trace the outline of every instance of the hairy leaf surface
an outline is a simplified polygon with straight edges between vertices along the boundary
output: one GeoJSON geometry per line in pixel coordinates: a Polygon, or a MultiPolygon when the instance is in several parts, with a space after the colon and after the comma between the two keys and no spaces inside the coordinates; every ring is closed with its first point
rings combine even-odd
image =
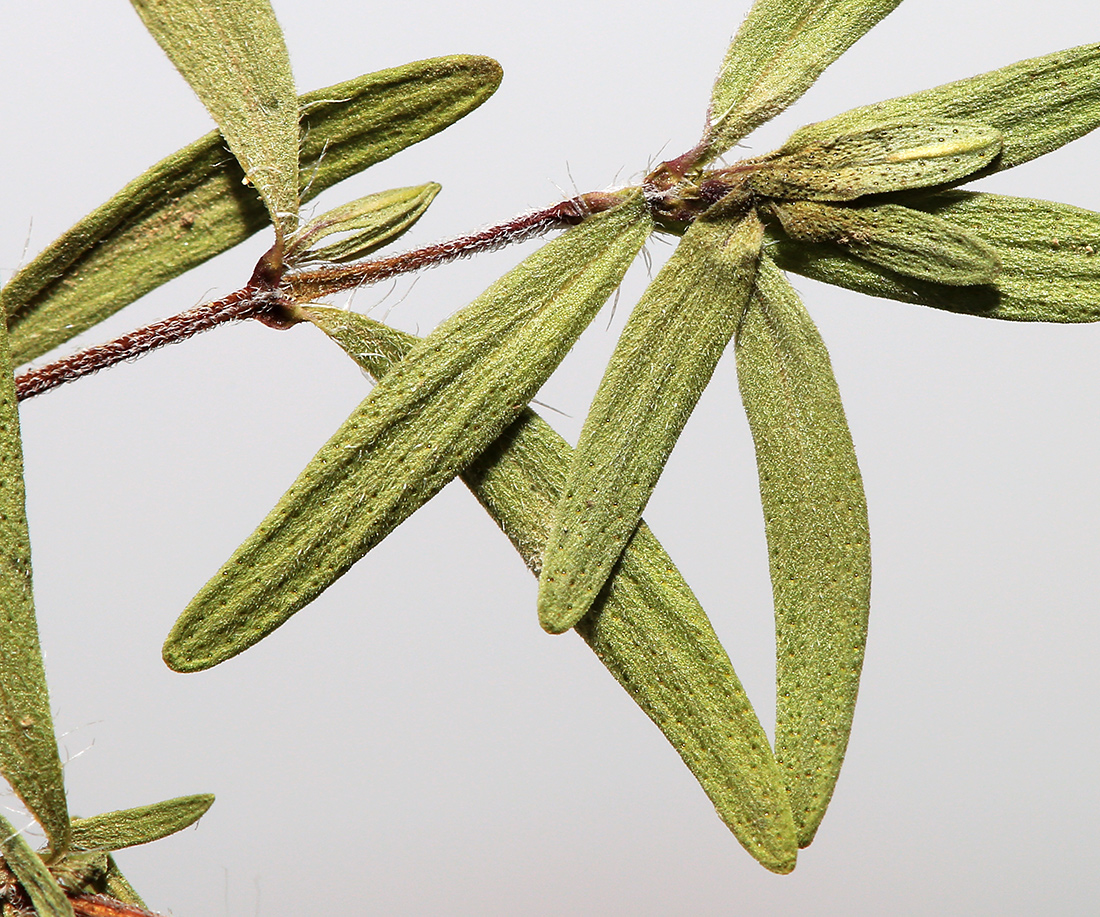
{"type": "Polygon", "coordinates": [[[932,215],[982,243],[997,257],[999,268],[994,286],[962,287],[926,282],[866,263],[836,245],[807,245],[780,238],[768,249],[782,267],[806,276],[871,295],[986,317],[1020,321],[1087,322],[1100,320],[1100,214],[1059,203],[973,192],[953,191],[905,198],[906,205],[932,215]]]}
{"type": "MultiPolygon", "coordinates": [[[[73,910],[66,895],[41,858],[7,819],[0,815],[0,851],[4,862],[12,871],[28,894],[39,917],[73,917],[73,910]]],[[[9,910],[5,904],[4,911],[9,910]]]]}
{"type": "Polygon", "coordinates": [[[1000,266],[994,250],[975,236],[952,223],[916,209],[892,204],[852,207],[797,201],[776,205],[774,209],[787,235],[799,241],[833,243],[858,258],[920,280],[957,286],[993,284],[999,276],[1000,266]]]}
{"type": "Polygon", "coordinates": [[[702,163],[723,153],[757,127],[766,122],[797,100],[832,62],[898,5],[901,0],[757,0],[730,46],[712,91],[702,163]]]}
{"type": "Polygon", "coordinates": [[[1089,44],[1045,56],[1025,60],[994,71],[909,95],[854,109],[827,120],[808,125],[793,134],[787,145],[809,145],[841,134],[861,131],[884,121],[935,122],[947,119],[980,123],[1001,131],[1004,140],[1002,153],[981,172],[987,174],[1015,166],[1052,151],[1100,126],[1100,44],[1089,44]]]}
{"type": "Polygon", "coordinates": [[[441,189],[437,182],[419,186],[394,189],[366,196],[331,210],[311,221],[294,240],[287,256],[289,261],[342,262],[361,258],[400,236],[422,216],[441,189]],[[347,234],[339,240],[317,249],[316,243],[334,234],[347,234]]]}
{"type": "Polygon", "coordinates": [[[690,228],[633,311],[614,352],[584,424],[547,545],[540,580],[538,611],[541,626],[555,634],[571,628],[587,612],[630,536],[676,442],[742,316],[752,288],[764,228],[753,214],[739,221],[699,219],[690,228]]]}
{"type": "Polygon", "coordinates": [[[131,0],[142,21],[210,113],[249,181],[258,190],[281,237],[296,229],[299,190],[298,171],[298,99],[283,35],[268,0],[131,0]]]}
{"type": "Polygon", "coordinates": [[[766,256],[760,260],[756,292],[738,332],[735,349],[741,394],[755,443],[774,597],[777,647],[777,714],[775,755],[787,782],[800,846],[809,845],[829,803],[843,760],[853,717],[866,640],[870,590],[870,553],[866,505],[856,457],[827,352],[815,326],[784,276],[766,256]]]}
{"type": "Polygon", "coordinates": [[[999,131],[988,127],[960,122],[937,124],[885,124],[804,147],[798,147],[789,142],[766,161],[764,168],[750,174],[747,183],[752,189],[771,197],[818,201],[849,201],[861,196],[951,183],[977,171],[990,162],[1002,149],[1002,137],[999,131]]]}
{"type": "Polygon", "coordinates": [[[73,818],[72,823],[72,844],[82,849],[111,851],[148,843],[168,836],[188,827],[200,819],[215,801],[211,793],[176,798],[145,806],[105,813],[87,818],[73,818]]]}
{"type": "MultiPolygon", "coordinates": [[[[245,175],[234,158],[227,155],[220,134],[215,131],[158,163],[61,236],[13,277],[0,293],[12,335],[13,362],[18,366],[61,344],[164,283],[247,239],[270,222],[262,201],[242,183],[245,175]]],[[[301,199],[307,201],[332,185],[444,129],[480,105],[496,90],[501,78],[500,65],[487,57],[456,56],[429,60],[371,74],[301,96],[301,199]]]]}
{"type": "Polygon", "coordinates": [[[52,849],[62,851],[69,845],[69,821],[61,766],[53,725],[33,601],[30,544],[26,518],[22,452],[18,411],[8,349],[8,335],[0,328],[0,771],[45,831],[52,849]]]}
{"type": "MultiPolygon", "coordinates": [[[[633,533],[607,585],[576,629],[612,674],[665,735],[702,786],[724,822],[758,861],[775,872],[789,872],[795,865],[796,843],[785,788],[764,732],[700,604],[644,522],[633,533]]],[[[462,478],[508,536],[530,569],[536,574],[573,451],[536,413],[526,408],[495,442],[462,473],[462,478]]],[[[410,350],[417,339],[363,317],[336,310],[310,308],[311,318],[367,371],[379,377],[410,350]]]]}
{"type": "Polygon", "coordinates": [[[634,193],[625,204],[590,218],[540,249],[426,338],[379,385],[314,458],[272,512],[183,612],[166,641],[164,655],[170,667],[183,671],[203,669],[232,657],[268,634],[325,589],[410,514],[439,491],[511,423],[544,382],[617,285],[653,227],[640,195],[634,193]]]}

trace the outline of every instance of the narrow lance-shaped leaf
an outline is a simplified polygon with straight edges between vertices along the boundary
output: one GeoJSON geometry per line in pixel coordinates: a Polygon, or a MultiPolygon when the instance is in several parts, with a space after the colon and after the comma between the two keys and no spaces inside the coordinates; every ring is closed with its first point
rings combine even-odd
{"type": "MultiPolygon", "coordinates": [[[[213,132],[158,163],[61,236],[13,277],[0,293],[12,334],[12,353],[16,365],[32,360],[120,310],[151,290],[241,242],[270,223],[264,205],[242,182],[244,175],[236,160],[226,155],[220,133],[213,132]]],[[[429,60],[371,74],[301,96],[301,200],[307,201],[332,185],[440,131],[482,104],[498,87],[502,72],[497,62],[485,57],[457,56],[429,60]]]]}
{"type": "Polygon", "coordinates": [[[591,217],[536,252],[425,339],[371,394],[313,459],[276,507],[183,612],[165,643],[164,658],[172,668],[185,672],[208,668],[250,647],[311,601],[410,514],[439,491],[511,423],[552,372],[622,278],[653,226],[640,194],[634,192],[617,208],[591,217]]]}
{"type": "Polygon", "coordinates": [[[107,868],[104,883],[106,894],[118,900],[145,909],[145,902],[123,874],[113,856],[107,855],[107,868]]]}
{"type": "Polygon", "coordinates": [[[538,611],[541,626],[555,634],[569,629],[587,612],[636,525],[670,453],[736,327],[751,291],[764,228],[753,213],[743,218],[697,219],[634,309],[618,343],[585,421],[547,545],[540,580],[538,611]]]}
{"type": "MultiPolygon", "coordinates": [[[[644,522],[635,530],[608,584],[576,629],[611,673],[664,734],[702,786],[724,822],[757,860],[775,872],[790,872],[796,859],[795,833],[785,789],[767,738],[700,604],[644,522]]],[[[461,476],[510,539],[530,569],[536,573],[573,450],[538,415],[527,409],[461,476]]],[[[310,317],[372,375],[381,376],[411,349],[417,339],[363,317],[335,309],[309,308],[310,317]]]]}
{"type": "Polygon", "coordinates": [[[725,152],[750,132],[772,118],[799,98],[831,63],[899,4],[901,0],[757,0],[730,46],[715,83],[711,98],[707,128],[696,160],[700,164],[725,152]]]}
{"type": "Polygon", "coordinates": [[[189,827],[205,814],[215,800],[211,793],[172,799],[145,806],[111,812],[87,818],[73,818],[72,823],[72,843],[76,847],[88,850],[113,851],[158,840],[189,827]]]}
{"type": "Polygon", "coordinates": [[[870,552],[865,498],[853,446],[827,352],[816,329],[790,284],[768,257],[761,258],[756,291],[735,342],[741,394],[755,442],[775,605],[777,652],[777,714],[775,754],[787,781],[800,847],[810,844],[832,795],[845,752],[854,711],[866,638],[870,588],[870,552]]]}
{"type": "Polygon", "coordinates": [[[66,850],[69,840],[69,822],[62,772],[53,725],[33,602],[30,545],[26,518],[22,452],[17,404],[8,349],[8,335],[0,328],[0,770],[44,830],[54,852],[66,850]]]}
{"type": "Polygon", "coordinates": [[[845,134],[803,147],[790,142],[765,160],[763,167],[749,175],[746,184],[757,192],[771,197],[818,201],[849,201],[861,196],[952,183],[977,171],[996,157],[1002,148],[1002,134],[993,128],[961,122],[946,122],[937,124],[883,124],[852,134],[845,134]]]}
{"type": "Polygon", "coordinates": [[[298,211],[299,108],[289,58],[281,30],[268,0],[131,0],[144,23],[210,113],[250,183],[255,186],[272,217],[279,239],[295,230],[298,211]]]}
{"type": "Polygon", "coordinates": [[[0,852],[6,865],[14,874],[29,896],[37,914],[41,917],[73,917],[73,910],[65,894],[40,857],[6,818],[0,815],[0,852]]]}
{"type": "Polygon", "coordinates": [[[369,195],[330,210],[303,226],[287,248],[287,261],[294,263],[305,261],[342,262],[361,258],[402,235],[422,216],[441,189],[437,182],[419,186],[394,189],[369,195]],[[320,240],[336,234],[345,234],[344,238],[319,248],[315,247],[320,240]]]}
{"type": "Polygon", "coordinates": [[[857,259],[847,249],[832,245],[808,245],[780,237],[768,249],[784,269],[871,295],[986,317],[1019,321],[1088,322],[1100,320],[1100,214],[1064,204],[981,193],[954,191],[905,198],[906,206],[919,209],[975,239],[992,252],[999,263],[995,286],[959,287],[917,280],[857,259]]]}
{"type": "Polygon", "coordinates": [[[945,220],[911,208],[889,204],[853,207],[795,201],[776,205],[772,208],[788,236],[799,241],[833,243],[858,258],[920,280],[956,286],[991,284],[997,280],[1001,268],[994,251],[974,235],[945,220]]]}
{"type": "Polygon", "coordinates": [[[983,174],[1010,168],[1046,154],[1100,126],[1100,44],[1090,44],[1012,64],[1008,67],[909,95],[854,109],[827,120],[805,126],[793,134],[787,145],[809,145],[846,133],[861,131],[885,121],[935,122],[947,119],[980,123],[1001,131],[1004,139],[1002,154],[988,165],[983,174]]]}

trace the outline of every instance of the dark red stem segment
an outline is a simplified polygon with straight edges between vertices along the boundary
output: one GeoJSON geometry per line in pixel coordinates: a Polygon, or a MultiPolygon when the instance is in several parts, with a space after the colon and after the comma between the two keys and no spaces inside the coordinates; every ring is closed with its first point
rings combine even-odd
{"type": "Polygon", "coordinates": [[[259,293],[246,287],[220,300],[200,306],[164,320],[145,326],[107,343],[91,347],[49,364],[15,376],[16,396],[20,401],[124,361],[131,360],[164,346],[181,341],[223,323],[254,317],[272,305],[270,292],[259,293]]]}
{"type": "Polygon", "coordinates": [[[473,233],[386,258],[338,266],[326,266],[288,272],[284,279],[296,301],[304,303],[335,293],[378,282],[409,272],[445,264],[475,254],[495,250],[511,244],[526,241],[552,230],[578,224],[588,215],[609,208],[621,200],[612,193],[592,193],[544,209],[520,215],[510,220],[473,233]]]}
{"type": "Polygon", "coordinates": [[[248,285],[224,298],[135,330],[108,343],[90,348],[15,377],[17,397],[20,401],[121,362],[129,361],[161,347],[181,341],[223,323],[254,318],[279,329],[295,324],[294,305],[410,272],[533,238],[548,231],[580,223],[587,216],[614,207],[623,197],[613,192],[593,192],[470,234],[391,257],[341,266],[326,266],[288,272],[279,243],[261,258],[248,285]]]}

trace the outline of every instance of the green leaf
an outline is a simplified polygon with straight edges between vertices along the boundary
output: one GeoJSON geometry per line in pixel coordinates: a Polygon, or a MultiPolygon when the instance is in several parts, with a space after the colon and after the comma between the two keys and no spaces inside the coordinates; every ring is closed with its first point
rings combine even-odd
{"type": "Polygon", "coordinates": [[[266,205],[280,239],[296,229],[298,210],[298,124],[299,108],[289,58],[281,30],[268,0],[131,0],[143,22],[215,120],[227,144],[266,205]]]}
{"type": "Polygon", "coordinates": [[[75,847],[87,850],[113,851],[158,840],[189,827],[205,814],[215,800],[211,793],[177,798],[150,805],[107,813],[88,818],[73,818],[72,823],[72,842],[75,847]]]}
{"type": "Polygon", "coordinates": [[[742,219],[696,220],[636,306],[614,352],[584,424],[546,550],[540,580],[538,612],[541,625],[552,634],[567,631],[587,612],[630,536],[676,442],[742,316],[752,288],[764,228],[753,214],[742,219]]]}
{"type": "MultiPolygon", "coordinates": [[[[765,735],[743,689],[700,604],[644,522],[636,529],[607,585],[577,629],[602,662],[669,740],[706,792],[723,821],[758,862],[782,874],[794,868],[797,847],[785,789],[765,735]]],[[[461,476],[510,539],[530,569],[536,574],[573,451],[537,414],[527,409],[461,476]]],[[[410,350],[417,339],[363,317],[336,309],[310,308],[309,316],[368,372],[379,377],[410,350]]]]}
{"type": "Polygon", "coordinates": [[[165,661],[178,672],[205,669],[239,653],[267,635],[324,590],[411,513],[439,491],[510,424],[538,390],[619,282],[653,227],[640,193],[632,193],[624,204],[590,218],[540,249],[425,339],[369,396],[314,458],[271,513],[189,605],[171,631],[164,648],[165,661]]]}
{"type": "Polygon", "coordinates": [[[1020,321],[1087,322],[1100,320],[1100,214],[1063,204],[973,192],[953,191],[906,198],[906,205],[930,214],[974,238],[993,252],[1000,265],[994,287],[957,287],[919,281],[863,262],[836,246],[803,244],[780,238],[768,250],[782,267],[812,278],[872,295],[986,317],[1020,321]]]}
{"type": "Polygon", "coordinates": [[[854,710],[866,639],[870,588],[870,555],[866,504],[854,450],[825,345],[793,289],[768,257],[760,261],[756,293],[737,335],[735,349],[741,394],[755,442],[775,605],[777,645],[777,700],[776,757],[786,777],[800,846],[809,845],[829,803],[845,753],[854,710]]]}
{"type": "Polygon", "coordinates": [[[757,127],[770,120],[800,97],[831,63],[899,4],[901,0],[757,0],[730,46],[715,83],[708,115],[708,125],[697,161],[699,165],[723,153],[757,127]]]}
{"type": "MultiPolygon", "coordinates": [[[[34,359],[104,319],[160,285],[241,242],[270,223],[262,202],[242,184],[244,175],[236,160],[226,156],[221,135],[214,131],[149,169],[51,244],[0,291],[0,300],[9,318],[15,365],[34,359]]],[[[483,103],[498,87],[502,73],[496,61],[482,57],[458,56],[429,60],[371,74],[301,96],[301,196],[303,203],[336,183],[444,129],[483,103]]]]}
{"type": "Polygon", "coordinates": [[[0,815],[0,849],[4,862],[14,874],[30,897],[38,917],[73,917],[73,910],[64,892],[41,858],[7,819],[0,815]]]}
{"type": "Polygon", "coordinates": [[[1001,267],[994,251],[972,233],[936,216],[903,206],[888,204],[859,207],[837,206],[807,202],[789,202],[772,207],[789,238],[805,242],[831,242],[856,257],[909,277],[941,284],[963,286],[995,283],[1001,267]]]}
{"type": "Polygon", "coordinates": [[[982,123],[1000,131],[1005,139],[1001,156],[991,162],[982,175],[1006,169],[1048,153],[1100,126],[1100,44],[1093,44],[1019,62],[1001,69],[917,93],[850,110],[835,117],[803,127],[789,138],[788,145],[809,145],[841,134],[861,131],[885,121],[936,122],[947,119],[982,123]]]}
{"type": "Polygon", "coordinates": [[[970,175],[989,163],[1002,149],[1002,137],[999,131],[988,127],[960,122],[945,122],[937,124],[881,124],[860,132],[842,135],[803,147],[787,144],[766,160],[763,168],[750,174],[745,183],[757,192],[771,197],[821,201],[847,201],[866,195],[951,183],[970,175]]]}
{"type": "Polygon", "coordinates": [[[53,726],[33,602],[30,545],[26,519],[22,453],[18,412],[8,348],[8,335],[0,329],[0,770],[46,833],[52,851],[65,851],[69,842],[69,822],[61,765],[53,726]]]}
{"type": "Polygon", "coordinates": [[[145,902],[129,882],[119,868],[113,856],[107,855],[107,868],[105,878],[105,893],[114,899],[145,909],[145,902]]]}
{"type": "Polygon", "coordinates": [[[342,262],[361,258],[403,234],[423,215],[442,187],[436,182],[419,186],[395,189],[366,196],[331,210],[309,222],[293,239],[287,251],[287,261],[295,263],[306,261],[342,262]],[[321,248],[309,248],[324,238],[337,233],[348,233],[347,237],[321,248]]]}

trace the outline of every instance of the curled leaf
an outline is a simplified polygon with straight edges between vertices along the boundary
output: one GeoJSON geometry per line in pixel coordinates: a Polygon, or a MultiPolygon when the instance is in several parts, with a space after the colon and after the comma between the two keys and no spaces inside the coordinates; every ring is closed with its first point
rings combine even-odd
{"type": "MultiPolygon", "coordinates": [[[[7,819],[0,815],[0,850],[4,863],[16,877],[30,898],[38,917],[73,917],[73,910],[64,892],[41,858],[7,819]]],[[[4,911],[9,910],[5,904],[4,911]]]]}
{"type": "Polygon", "coordinates": [[[1087,322],[1100,320],[1100,214],[1064,204],[981,193],[953,191],[906,197],[906,205],[945,222],[992,251],[1000,266],[993,286],[961,287],[919,280],[860,260],[848,249],[830,245],[805,245],[780,236],[768,250],[784,269],[875,296],[986,317],[1020,321],[1087,322]]]}
{"type": "Polygon", "coordinates": [[[69,821],[60,759],[55,738],[33,601],[30,545],[25,509],[25,495],[19,419],[6,332],[0,328],[0,771],[45,831],[52,850],[63,851],[69,844],[69,821]]]}
{"type": "Polygon", "coordinates": [[[288,246],[287,260],[291,262],[313,261],[340,262],[358,259],[397,238],[412,226],[424,213],[441,188],[436,182],[419,186],[394,189],[366,196],[326,212],[303,227],[288,246]],[[321,248],[314,248],[317,242],[333,234],[347,234],[344,238],[321,248]]]}
{"type": "MultiPolygon", "coordinates": [[[[576,629],[611,673],[664,734],[712,800],[721,819],[759,863],[783,874],[794,868],[796,856],[794,829],[784,785],[762,728],[702,607],[644,522],[633,533],[606,586],[576,629]]],[[[531,570],[536,573],[574,450],[535,413],[527,408],[462,474],[462,478],[504,532],[531,570]]],[[[381,377],[413,347],[417,339],[367,318],[338,310],[311,307],[308,316],[370,373],[381,377]]]]}
{"type": "Polygon", "coordinates": [[[907,276],[940,284],[959,286],[993,284],[1001,269],[995,252],[976,236],[943,219],[911,208],[889,204],[859,207],[838,206],[808,202],[786,202],[772,207],[788,237],[802,242],[833,243],[856,257],[907,276]]]}
{"type": "Polygon", "coordinates": [[[148,29],[215,120],[230,149],[242,167],[248,182],[257,188],[281,238],[295,229],[298,211],[298,100],[283,35],[268,0],[131,0],[148,29]]]}
{"type": "Polygon", "coordinates": [[[74,846],[87,850],[113,851],[154,841],[168,836],[189,827],[202,817],[214,802],[212,793],[176,798],[149,805],[106,813],[88,818],[73,818],[72,823],[72,842],[74,846]]]}
{"type": "Polygon", "coordinates": [[[925,123],[949,120],[976,122],[997,129],[1003,136],[1002,154],[990,162],[983,174],[1010,168],[1052,151],[1100,126],[1100,44],[1090,44],[1019,62],[1001,69],[920,92],[854,109],[827,120],[805,126],[793,134],[787,145],[811,145],[839,135],[865,130],[885,121],[925,123]]]}
{"type": "Polygon", "coordinates": [[[426,338],[382,381],[315,457],[269,515],[185,609],[165,641],[164,660],[177,671],[197,671],[228,659],[260,640],[324,590],[410,514],[439,491],[511,423],[544,382],[617,285],[653,227],[640,194],[631,192],[623,205],[591,217],[537,251],[426,338]]]}
{"type": "MultiPolygon", "coordinates": [[[[7,314],[14,364],[22,364],[61,344],[169,280],[241,242],[270,223],[264,205],[242,182],[244,174],[235,159],[226,156],[221,135],[215,131],[158,163],[62,235],[20,271],[0,291],[0,302],[7,314]]],[[[497,62],[485,57],[456,56],[423,61],[367,75],[301,96],[301,196],[303,203],[334,184],[444,129],[483,103],[498,87],[502,72],[497,62]]]]}
{"type": "Polygon", "coordinates": [[[695,162],[702,164],[729,149],[752,130],[774,117],[801,96],[831,63],[899,4],[900,0],[757,0],[730,46],[715,83],[708,114],[708,125],[695,162]]]}
{"type": "Polygon", "coordinates": [[[777,714],[775,754],[787,783],[800,846],[809,845],[829,803],[843,760],[853,717],[866,640],[870,590],[870,554],[866,504],[856,457],[827,352],[814,324],[784,276],[765,255],[760,262],[755,293],[737,335],[735,349],[741,394],[755,443],[775,606],[777,653],[777,714]]]}
{"type": "Polygon", "coordinates": [[[672,449],[736,327],[750,295],[764,228],[753,214],[739,219],[697,219],[634,309],[615,350],[586,419],[547,544],[540,579],[538,612],[541,625],[552,634],[567,631],[587,612],[634,529],[672,449]]]}
{"type": "Polygon", "coordinates": [[[946,122],[937,124],[883,124],[855,133],[845,134],[806,146],[797,146],[791,141],[766,160],[765,167],[750,174],[746,185],[769,197],[822,201],[847,201],[866,195],[951,183],[974,173],[989,163],[1001,151],[1002,139],[1000,131],[980,125],[957,122],[946,122]]]}

